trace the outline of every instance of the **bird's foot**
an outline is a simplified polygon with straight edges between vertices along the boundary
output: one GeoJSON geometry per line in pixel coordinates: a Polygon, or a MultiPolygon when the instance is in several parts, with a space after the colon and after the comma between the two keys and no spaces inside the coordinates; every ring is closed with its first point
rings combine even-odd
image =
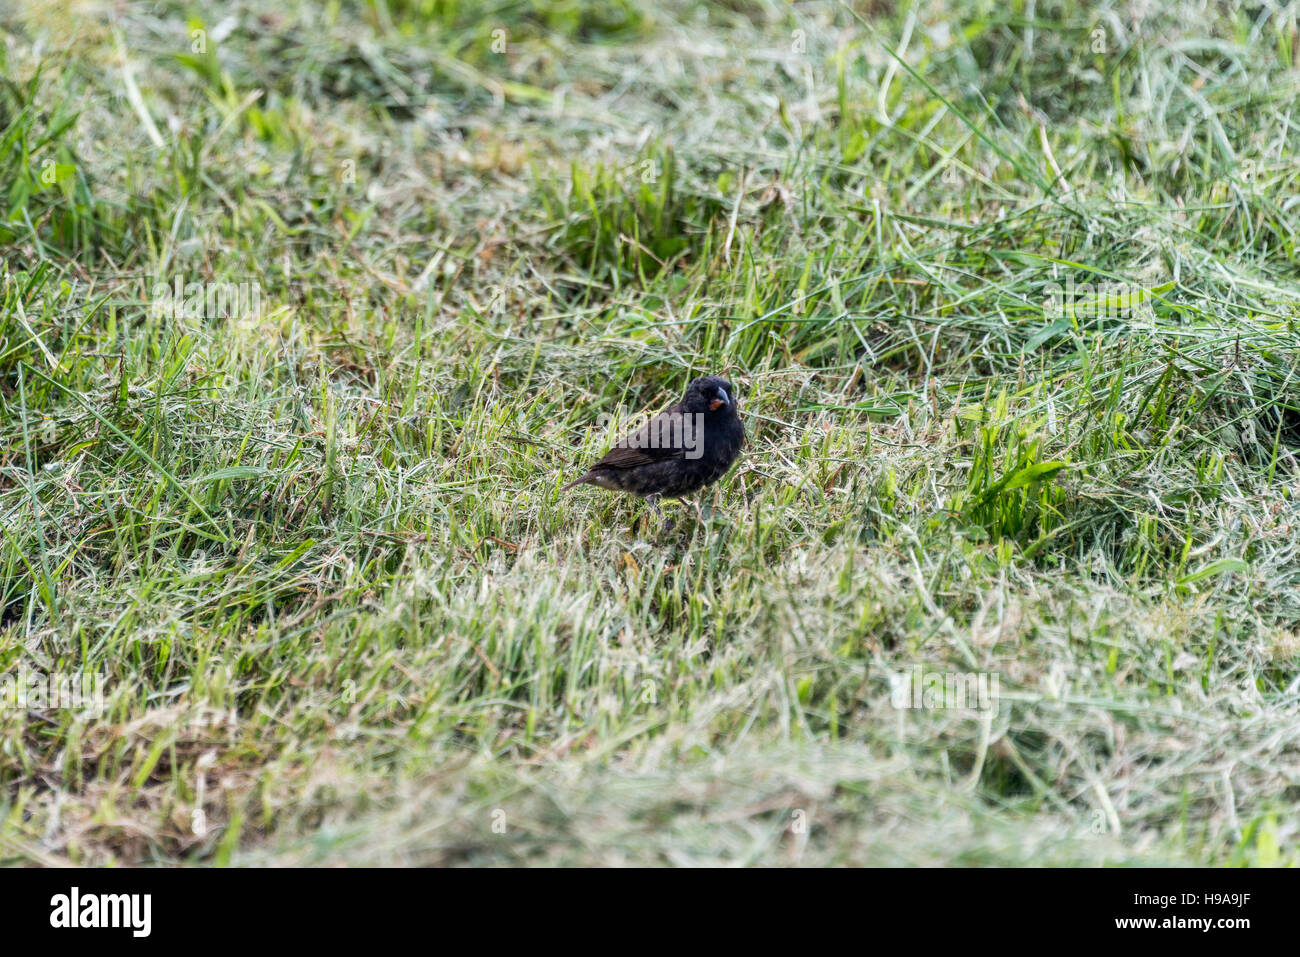
{"type": "Polygon", "coordinates": [[[666,534],[672,531],[675,527],[675,522],[672,518],[666,517],[659,505],[659,495],[649,495],[646,500],[657,517],[664,521],[663,532],[666,534]]]}

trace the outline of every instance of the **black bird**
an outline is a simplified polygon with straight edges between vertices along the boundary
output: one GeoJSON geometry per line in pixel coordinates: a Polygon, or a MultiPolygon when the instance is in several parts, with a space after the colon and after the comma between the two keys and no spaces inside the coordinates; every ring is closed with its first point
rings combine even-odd
{"type": "Polygon", "coordinates": [[[691,381],[681,401],[660,412],[638,430],[622,437],[604,457],[579,478],[563,487],[562,491],[584,483],[604,489],[625,492],[646,498],[656,513],[661,515],[657,502],[660,497],[683,497],[710,485],[725,475],[737,458],[745,437],[732,385],[720,376],[706,376],[691,381]]]}

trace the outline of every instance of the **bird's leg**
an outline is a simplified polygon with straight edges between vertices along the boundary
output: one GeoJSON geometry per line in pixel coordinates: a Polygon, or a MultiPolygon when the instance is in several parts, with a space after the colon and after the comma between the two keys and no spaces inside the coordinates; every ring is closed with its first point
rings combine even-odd
{"type": "Polygon", "coordinates": [[[670,532],[674,526],[674,522],[670,519],[666,519],[658,504],[660,497],[658,493],[647,495],[646,500],[658,518],[665,519],[664,532],[670,532]]]}

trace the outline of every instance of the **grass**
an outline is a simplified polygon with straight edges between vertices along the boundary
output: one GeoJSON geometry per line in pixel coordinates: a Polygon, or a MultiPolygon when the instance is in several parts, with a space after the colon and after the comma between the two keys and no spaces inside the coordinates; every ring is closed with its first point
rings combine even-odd
{"type": "Polygon", "coordinates": [[[0,13],[0,669],[104,677],[104,711],[0,706],[0,859],[10,864],[1294,864],[1300,785],[1300,502],[1299,44],[1294,6],[1181,3],[862,3],[371,0],[264,4],[26,2],[0,13]],[[739,466],[667,535],[638,502],[560,486],[609,445],[597,417],[658,410],[707,371],[737,383],[750,440],[739,466]],[[909,670],[997,677],[996,709],[894,708],[890,677],[909,670]]]}

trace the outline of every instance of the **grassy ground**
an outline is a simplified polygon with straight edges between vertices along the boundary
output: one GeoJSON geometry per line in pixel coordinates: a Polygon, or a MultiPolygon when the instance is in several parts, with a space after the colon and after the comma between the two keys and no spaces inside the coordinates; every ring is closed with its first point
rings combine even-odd
{"type": "Polygon", "coordinates": [[[0,859],[12,863],[1300,864],[1300,552],[1300,333],[1300,53],[1295,4],[976,2],[357,0],[265,4],[75,1],[0,7],[0,656],[4,671],[105,676],[103,713],[0,705],[0,859]],[[641,504],[562,485],[609,444],[598,417],[658,410],[707,371],[736,382],[751,441],[738,467],[667,535],[641,504]],[[910,669],[997,679],[996,708],[894,708],[889,676],[910,669]],[[175,283],[247,284],[238,308],[170,310],[175,283]]]}

